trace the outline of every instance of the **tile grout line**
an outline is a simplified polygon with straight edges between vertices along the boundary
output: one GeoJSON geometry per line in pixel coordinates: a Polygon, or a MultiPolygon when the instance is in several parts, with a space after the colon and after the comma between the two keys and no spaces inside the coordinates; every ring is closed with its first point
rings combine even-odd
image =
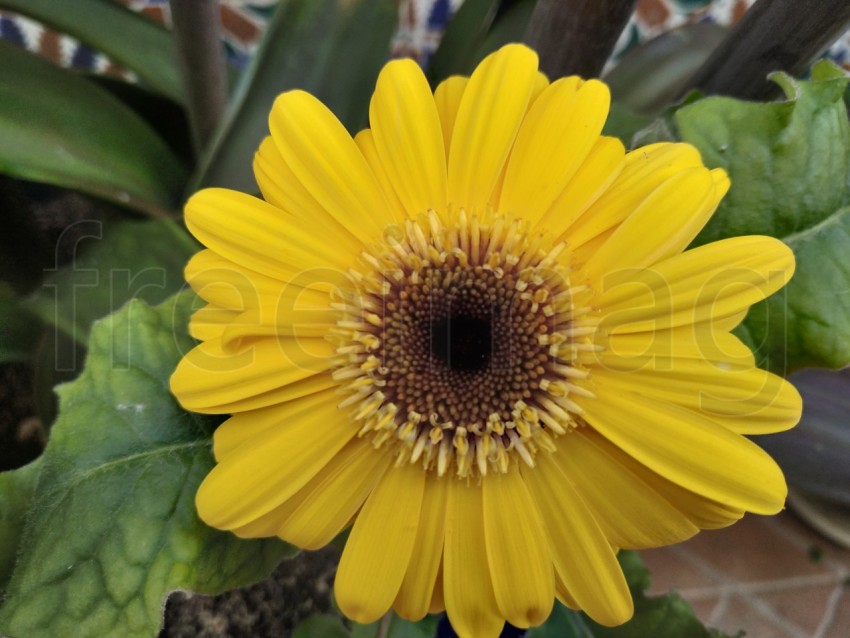
{"type": "MultiPolygon", "coordinates": [[[[797,638],[810,638],[805,631],[789,619],[783,617],[776,613],[771,606],[746,591],[735,590],[734,587],[729,587],[729,591],[734,591],[759,613],[777,626],[786,630],[797,638]]],[[[684,560],[702,571],[716,580],[727,586],[734,586],[734,581],[732,581],[721,571],[712,566],[709,562],[703,559],[692,552],[680,546],[674,546],[670,548],[684,560]]]]}
{"type": "Polygon", "coordinates": [[[840,583],[831,594],[823,617],[812,638],[825,638],[826,633],[834,619],[844,593],[843,587],[840,583]]]}
{"type": "Polygon", "coordinates": [[[844,575],[832,573],[809,576],[800,576],[776,580],[743,582],[731,581],[714,586],[696,587],[678,590],[680,595],[704,599],[716,594],[731,591],[743,591],[755,594],[778,592],[799,588],[835,584],[840,584],[843,580],[844,575]]]}

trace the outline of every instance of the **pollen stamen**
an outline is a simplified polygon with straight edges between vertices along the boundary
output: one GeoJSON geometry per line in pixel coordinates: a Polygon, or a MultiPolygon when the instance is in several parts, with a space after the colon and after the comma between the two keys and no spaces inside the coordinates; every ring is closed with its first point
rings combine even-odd
{"type": "Polygon", "coordinates": [[[578,359],[578,352],[595,352],[593,320],[575,321],[594,311],[576,300],[585,287],[572,285],[565,243],[551,243],[543,233],[529,234],[523,224],[497,216],[485,220],[460,210],[450,223],[433,210],[385,231],[383,243],[363,253],[361,263],[349,273],[350,289],[342,291],[333,307],[340,315],[331,337],[339,358],[333,379],[345,382],[341,404],[359,425],[359,436],[371,437],[374,447],[391,446],[397,463],[417,463],[441,476],[453,475],[463,479],[492,472],[503,473],[519,461],[532,467],[540,450],[554,450],[555,439],[575,428],[582,410],[574,398],[594,396],[585,382],[589,374],[578,359]]]}

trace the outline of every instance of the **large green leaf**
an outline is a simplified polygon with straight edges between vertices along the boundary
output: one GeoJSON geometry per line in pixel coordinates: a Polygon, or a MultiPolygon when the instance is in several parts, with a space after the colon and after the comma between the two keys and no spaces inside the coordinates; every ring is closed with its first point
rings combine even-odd
{"type": "Polygon", "coordinates": [[[159,136],[136,114],[104,90],[83,78],[54,65],[11,44],[0,41],[0,172],[24,179],[42,182],[78,190],[151,213],[163,214],[175,205],[185,182],[186,170],[159,136]]]}
{"type": "Polygon", "coordinates": [[[430,81],[434,86],[444,79],[454,74],[469,75],[474,67],[478,50],[482,45],[499,10],[500,0],[465,0],[449,22],[438,47],[431,58],[427,73],[430,81]]]}
{"type": "Polygon", "coordinates": [[[850,267],[846,258],[850,251],[850,229],[848,179],[850,172],[850,126],[842,97],[849,80],[841,70],[825,61],[814,67],[811,81],[796,81],[781,73],[773,77],[784,88],[788,100],[779,103],[761,104],[720,97],[707,98],[679,110],[674,117],[682,138],[698,147],[707,165],[727,169],[733,186],[710,222],[695,241],[699,244],[735,235],[764,234],[781,238],[793,248],[797,258],[797,272],[785,290],[751,309],[745,324],[745,337],[758,348],[762,363],[778,373],[809,365],[838,368],[850,363],[850,267]]]}
{"type": "Polygon", "coordinates": [[[0,634],[23,638],[47,636],[154,636],[161,622],[164,596],[178,588],[213,594],[255,581],[266,575],[291,548],[277,540],[246,541],[208,527],[197,518],[193,502],[199,482],[212,467],[211,434],[217,420],[182,411],[168,391],[168,379],[181,355],[195,343],[184,331],[195,297],[186,293],[155,309],[137,300],[94,327],[86,368],[77,381],[60,387],[60,415],[42,459],[42,468],[21,540],[20,552],[0,613],[0,634]]]}
{"type": "Polygon", "coordinates": [[[604,75],[604,80],[610,87],[613,99],[637,114],[646,115],[656,115],[680,95],[687,82],[726,35],[726,29],[712,23],[698,23],[684,26],[664,33],[632,49],[621,58],[613,69],[604,75]]]}
{"type": "Polygon", "coordinates": [[[25,522],[26,514],[29,510],[32,497],[38,480],[41,464],[39,459],[24,467],[11,471],[0,473],[0,600],[4,591],[12,572],[15,562],[17,552],[25,522]]]}
{"type": "Polygon", "coordinates": [[[88,45],[106,54],[115,61],[132,70],[153,89],[179,102],[183,102],[184,94],[177,67],[176,48],[172,37],[164,27],[140,14],[124,7],[113,0],[74,0],[72,11],[67,3],[54,0],[0,0],[0,7],[35,19],[59,31],[73,36],[88,45]]]}
{"type": "Polygon", "coordinates": [[[252,168],[252,158],[261,141],[268,133],[268,115],[275,97],[283,91],[298,88],[312,93],[328,106],[352,133],[366,124],[369,100],[379,71],[389,54],[389,43],[397,25],[397,4],[391,0],[282,0],[268,27],[261,47],[241,83],[227,116],[223,120],[191,186],[191,191],[203,186],[221,186],[249,192],[256,189],[252,168]]]}
{"type": "Polygon", "coordinates": [[[139,298],[153,304],[161,302],[185,285],[181,272],[187,260],[197,249],[197,245],[177,224],[168,220],[136,221],[123,220],[109,223],[91,222],[87,237],[79,245],[80,253],[70,264],[47,275],[41,288],[26,302],[25,307],[79,342],[85,344],[94,321],[115,311],[131,298],[139,298]]]}

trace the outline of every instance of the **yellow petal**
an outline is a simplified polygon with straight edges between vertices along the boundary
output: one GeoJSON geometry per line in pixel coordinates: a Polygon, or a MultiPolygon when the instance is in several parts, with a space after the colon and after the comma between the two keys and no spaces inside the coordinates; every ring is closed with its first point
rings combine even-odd
{"type": "Polygon", "coordinates": [[[583,428],[581,435],[619,464],[627,469],[681,512],[695,525],[701,529],[715,529],[725,527],[739,520],[744,514],[743,510],[727,506],[689,491],[663,478],[627,454],[591,428],[583,428]]]}
{"type": "Polygon", "coordinates": [[[283,280],[293,279],[306,270],[331,271],[328,277],[332,282],[336,276],[334,272],[345,271],[352,263],[354,256],[328,243],[311,228],[286,224],[280,209],[254,197],[226,189],[205,189],[192,196],[185,206],[185,219],[187,227],[200,242],[222,256],[244,267],[283,280]]]}
{"type": "Polygon", "coordinates": [[[760,236],[742,236],[719,241],[696,248],[661,262],[650,268],[613,274],[602,281],[602,292],[593,303],[603,309],[599,327],[613,333],[638,332],[660,330],[705,321],[714,317],[725,317],[736,314],[779,289],[790,279],[794,269],[794,256],[791,250],[779,240],[760,236]]]}
{"type": "Polygon", "coordinates": [[[469,81],[469,77],[457,76],[451,76],[438,85],[434,94],[434,98],[440,120],[446,158],[448,160],[452,136],[458,111],[462,96],[469,81]]]}
{"type": "Polygon", "coordinates": [[[240,351],[224,350],[220,340],[206,341],[187,353],[179,363],[171,378],[171,390],[185,409],[196,412],[218,413],[222,405],[234,406],[240,402],[321,373],[329,369],[334,351],[334,347],[323,338],[316,339],[276,337],[257,339],[240,351]]]}
{"type": "Polygon", "coordinates": [[[448,488],[448,503],[446,513],[446,536],[445,540],[443,590],[447,614],[454,629],[461,638],[487,638],[499,636],[505,621],[499,612],[495,598],[484,540],[485,534],[482,494],[480,486],[466,484],[458,480],[450,480],[448,488]]]}
{"type": "Polygon", "coordinates": [[[554,582],[552,561],[544,531],[543,522],[519,472],[514,469],[506,474],[489,475],[482,480],[485,541],[495,597],[501,614],[514,626],[525,628],[541,624],[551,613],[554,596],[554,582]]]}
{"type": "Polygon", "coordinates": [[[243,526],[267,513],[292,496],[323,468],[327,463],[356,433],[357,428],[351,425],[344,414],[336,408],[333,391],[326,391],[308,398],[312,407],[297,417],[279,422],[278,427],[270,427],[260,436],[235,448],[214,467],[201,484],[196,495],[196,505],[200,516],[208,525],[221,529],[231,529],[243,526]]]}
{"type": "Polygon", "coordinates": [[[391,457],[382,450],[376,450],[369,439],[354,438],[296,495],[299,505],[278,523],[276,534],[286,541],[307,550],[314,550],[325,546],[346,527],[389,467],[391,457]]]}
{"type": "Polygon", "coordinates": [[[274,102],[269,122],[272,137],[283,159],[303,186],[330,215],[362,241],[368,243],[380,237],[383,227],[396,221],[365,159],[350,136],[340,122],[318,99],[303,91],[289,91],[279,96],[274,102]]]}
{"type": "Polygon", "coordinates": [[[671,370],[674,363],[679,359],[695,359],[746,367],[755,367],[755,361],[751,350],[739,339],[730,333],[713,329],[711,325],[701,324],[689,324],[671,330],[605,335],[594,335],[595,343],[603,347],[601,352],[580,353],[580,359],[586,366],[597,365],[607,369],[622,370],[671,370]]]}
{"type": "Polygon", "coordinates": [[[585,271],[601,276],[619,269],[645,267],[682,252],[704,226],[716,208],[724,192],[718,192],[711,171],[705,168],[690,168],[677,173],[657,188],[619,225],[611,236],[584,265],[585,271]]]}
{"type": "Polygon", "coordinates": [[[757,368],[724,364],[718,365],[697,360],[674,362],[669,370],[614,371],[610,370],[593,370],[594,384],[637,393],[660,402],[670,403],[695,412],[739,434],[767,434],[786,430],[797,424],[801,416],[802,400],[793,385],[782,378],[757,368]]]}
{"type": "Polygon", "coordinates": [[[604,194],[597,199],[576,221],[569,230],[567,237],[574,249],[619,224],[630,215],[647,196],[670,177],[685,169],[702,166],[701,158],[697,150],[688,144],[676,143],[658,143],[639,148],[626,154],[623,169],[604,194]]]}
{"type": "Polygon", "coordinates": [[[447,501],[448,484],[453,478],[438,478],[433,472],[427,475],[422,505],[422,511],[411,561],[393,607],[402,617],[412,621],[421,620],[430,610],[443,553],[445,532],[445,516],[447,501]]]}
{"type": "Polygon", "coordinates": [[[594,79],[583,83],[575,76],[555,81],[535,100],[523,122],[512,149],[498,207],[499,212],[516,214],[533,223],[546,212],[582,164],[598,139],[607,114],[610,98],[609,88],[594,79]]]}
{"type": "Polygon", "coordinates": [[[418,465],[406,464],[389,470],[369,497],[358,515],[340,561],[334,586],[338,607],[348,617],[360,623],[372,623],[389,610],[399,590],[412,553],[419,523],[426,475],[418,465]]]}
{"type": "Polygon", "coordinates": [[[327,303],[324,307],[287,307],[289,303],[282,300],[278,306],[268,305],[250,309],[237,315],[229,324],[221,335],[222,347],[226,350],[239,349],[250,339],[265,337],[325,338],[336,324],[336,316],[327,303]]]}
{"type": "Polygon", "coordinates": [[[557,441],[558,451],[553,455],[560,468],[580,494],[605,535],[612,544],[623,549],[640,549],[668,545],[683,541],[700,531],[690,520],[636,475],[592,443],[591,439],[583,436],[583,429],[557,441]]]}
{"type": "Polygon", "coordinates": [[[210,304],[195,312],[192,316],[189,323],[189,334],[196,339],[201,340],[206,340],[219,339],[229,323],[237,317],[239,313],[210,304]]]}
{"type": "Polygon", "coordinates": [[[355,136],[354,140],[371,169],[390,208],[394,217],[401,219],[405,217],[406,211],[387,172],[385,167],[379,158],[372,131],[368,129],[364,129],[355,136]]]}
{"type": "Polygon", "coordinates": [[[328,268],[322,273],[310,271],[297,275],[290,281],[283,281],[256,272],[239,265],[210,250],[202,250],[192,257],[186,267],[185,274],[187,281],[201,298],[214,305],[238,311],[265,306],[276,306],[282,303],[286,308],[305,307],[319,307],[329,305],[329,292],[344,283],[345,275],[341,272],[332,273],[328,268]]]}
{"type": "Polygon", "coordinates": [[[598,623],[609,626],[621,624],[633,615],[633,607],[630,592],[614,552],[600,527],[580,496],[552,458],[546,454],[538,454],[535,468],[522,467],[522,474],[542,516],[557,573],[580,608],[598,623]]]}
{"type": "Polygon", "coordinates": [[[504,165],[527,108],[537,72],[537,56],[532,50],[520,45],[507,45],[487,57],[475,70],[463,94],[454,128],[449,152],[448,173],[449,204],[453,209],[464,208],[470,212],[483,213],[504,165]]]}
{"type": "Polygon", "coordinates": [[[261,191],[265,200],[284,211],[289,224],[309,228],[344,248],[347,253],[355,255],[361,251],[363,246],[349,228],[333,217],[301,183],[283,159],[272,138],[268,136],[262,141],[254,159],[254,173],[261,191]]]}
{"type": "Polygon", "coordinates": [[[428,613],[432,614],[443,613],[446,609],[443,591],[443,561],[441,561],[439,567],[435,584],[430,603],[428,613]]]}
{"type": "Polygon", "coordinates": [[[329,374],[312,377],[288,386],[302,389],[301,393],[280,402],[235,414],[219,426],[213,434],[214,452],[217,461],[220,461],[240,446],[262,437],[266,432],[278,427],[289,420],[300,418],[312,411],[318,401],[325,401],[328,396],[324,391],[335,385],[329,374]],[[329,383],[317,382],[321,378],[330,379],[329,383]]]}
{"type": "Polygon", "coordinates": [[[570,226],[607,190],[621,172],[625,162],[625,150],[621,141],[612,137],[602,137],[597,140],[579,168],[548,209],[542,214],[537,224],[539,228],[551,231],[562,241],[566,240],[570,226]]]}
{"type": "Polygon", "coordinates": [[[441,211],[446,203],[446,158],[440,122],[433,95],[419,65],[410,59],[390,61],[380,73],[370,105],[369,114],[371,128],[379,157],[407,213],[412,215],[432,209],[441,211]]]}
{"type": "Polygon", "coordinates": [[[576,396],[574,400],[585,410],[584,417],[591,426],[628,454],[669,480],[686,489],[731,507],[763,514],[775,514],[783,508],[787,489],[781,470],[767,454],[752,442],[691,411],[652,400],[633,392],[620,391],[599,385],[595,387],[596,397],[592,399],[576,396]]]}

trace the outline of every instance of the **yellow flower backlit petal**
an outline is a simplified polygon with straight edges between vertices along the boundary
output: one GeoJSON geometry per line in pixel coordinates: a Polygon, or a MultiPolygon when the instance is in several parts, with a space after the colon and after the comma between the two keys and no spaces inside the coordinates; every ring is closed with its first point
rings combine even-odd
{"type": "Polygon", "coordinates": [[[610,97],[609,89],[599,81],[583,82],[575,76],[553,82],[533,103],[521,126],[510,157],[498,207],[499,211],[520,215],[532,222],[540,218],[564,188],[584,161],[598,139],[607,114],[610,97]]]}
{"type": "Polygon", "coordinates": [[[434,99],[441,124],[446,160],[449,156],[452,136],[461,100],[470,78],[459,76],[451,76],[438,85],[434,94],[434,99]]]}
{"type": "Polygon", "coordinates": [[[777,464],[758,446],[692,411],[648,399],[636,393],[600,388],[596,388],[596,397],[593,402],[577,396],[576,400],[585,411],[585,417],[593,428],[639,461],[678,485],[706,497],[731,506],[763,514],[773,514],[782,509],[787,492],[785,481],[777,464]],[[636,429],[633,423],[644,423],[647,427],[636,429]]]}
{"type": "Polygon", "coordinates": [[[606,191],[582,215],[569,229],[569,237],[575,249],[621,223],[659,186],[672,176],[685,169],[698,167],[702,165],[698,150],[686,144],[659,143],[637,149],[628,153],[622,170],[606,191]]]}
{"type": "Polygon", "coordinates": [[[543,213],[538,226],[563,239],[567,238],[565,233],[572,225],[609,187],[617,178],[625,163],[625,150],[623,144],[618,139],[610,137],[600,137],[568,183],[547,210],[543,213]]]}
{"type": "Polygon", "coordinates": [[[389,459],[381,459],[376,462],[371,444],[361,439],[356,439],[349,442],[310,483],[300,490],[297,496],[299,505],[285,517],[281,517],[274,533],[288,542],[309,550],[318,549],[326,545],[345,528],[384,475],[389,465],[389,459]]]}
{"type": "Polygon", "coordinates": [[[340,562],[335,583],[336,600],[341,610],[349,617],[361,623],[373,622],[382,616],[396,598],[411,556],[419,523],[426,476],[413,465],[390,468],[368,499],[354,525],[340,562]]]}
{"type": "Polygon", "coordinates": [[[411,60],[399,60],[388,63],[379,75],[369,111],[370,123],[377,151],[390,182],[394,187],[405,210],[409,213],[425,212],[430,209],[442,209],[446,202],[446,162],[440,121],[432,93],[418,65],[411,60]]]}
{"type": "Polygon", "coordinates": [[[601,135],[610,95],[601,81],[572,78],[549,80],[537,70],[537,55],[522,45],[507,45],[486,58],[470,76],[444,80],[432,95],[421,70],[410,60],[392,61],[381,72],[370,106],[370,127],[352,138],[326,107],[301,90],[280,95],[270,117],[271,137],[262,142],[253,165],[265,201],[218,188],[200,192],[186,205],[187,226],[206,247],[186,267],[187,280],[206,304],[192,318],[189,331],[203,342],[184,356],[172,377],[171,388],[184,408],[232,415],[214,434],[215,466],[198,490],[197,507],[205,522],[247,538],[277,536],[302,548],[317,549],[353,523],[334,585],[340,610],[357,621],[372,622],[392,609],[412,621],[444,610],[461,638],[497,638],[506,620],[523,627],[541,624],[556,598],[607,626],[628,621],[634,607],[615,552],[679,542],[699,531],[731,525],[747,512],[772,513],[782,508],[787,487],[775,462],[741,434],[760,434],[789,428],[799,419],[801,398],[789,382],[758,368],[751,349],[731,333],[753,305],[786,284],[794,269],[794,255],[784,243],[768,237],[739,237],[687,250],[731,185],[724,171],[705,167],[695,147],[662,142],[626,152],[621,141],[601,135]]]}
{"type": "Polygon", "coordinates": [[[551,613],[554,594],[553,564],[548,549],[542,520],[520,474],[514,472],[485,478],[482,485],[485,538],[495,597],[500,611],[509,622],[518,628],[541,624],[551,613]]]}
{"type": "Polygon", "coordinates": [[[512,44],[488,56],[473,74],[463,93],[453,131],[448,166],[448,182],[449,206],[456,210],[461,207],[470,212],[483,212],[499,177],[525,114],[536,79],[537,56],[529,49],[512,44]]]}
{"type": "Polygon", "coordinates": [[[439,571],[443,553],[445,533],[445,517],[448,489],[448,481],[440,480],[433,476],[427,476],[422,505],[422,510],[410,565],[407,570],[393,607],[404,618],[415,621],[419,620],[426,615],[431,607],[435,589],[438,583],[439,571]]]}
{"type": "Polygon", "coordinates": [[[592,275],[597,273],[603,275],[624,268],[642,268],[679,253],[687,247],[708,220],[725,192],[718,192],[711,172],[704,168],[683,169],[653,191],[615,231],[585,264],[585,269],[592,275]],[[653,232],[645,235],[640,242],[633,239],[644,228],[652,228],[653,232]]]}
{"type": "Polygon", "coordinates": [[[484,524],[482,489],[457,481],[450,481],[448,488],[448,501],[446,511],[446,528],[443,588],[447,612],[453,627],[461,638],[473,638],[479,636],[498,636],[504,624],[504,618],[500,615],[494,593],[484,541],[486,532],[484,524]]]}
{"type": "Polygon", "coordinates": [[[569,481],[583,497],[585,503],[605,535],[613,545],[625,549],[638,549],[663,546],[682,541],[697,533],[699,529],[669,501],[664,498],[627,468],[619,464],[615,458],[607,454],[580,431],[572,435],[569,448],[558,449],[556,460],[569,481]],[[600,467],[606,467],[604,474],[599,472],[600,467]]]}
{"type": "Polygon", "coordinates": [[[604,625],[618,625],[630,618],[633,612],[632,599],[624,577],[608,540],[577,492],[553,459],[544,456],[535,468],[523,468],[523,476],[545,522],[555,568],[576,603],[597,622],[604,625]]]}
{"type": "Polygon", "coordinates": [[[793,273],[794,257],[790,249],[780,241],[769,237],[747,236],[718,241],[683,253],[638,272],[617,271],[602,280],[603,292],[597,302],[607,310],[601,320],[601,326],[610,332],[639,332],[665,329],[704,321],[712,317],[730,316],[773,293],[784,285],[793,273]]]}
{"type": "Polygon", "coordinates": [[[695,525],[701,529],[716,529],[725,527],[739,520],[744,514],[743,510],[700,496],[667,480],[627,454],[603,436],[589,428],[582,431],[582,436],[591,442],[620,465],[627,468],[660,495],[673,504],[695,525]]]}
{"type": "Polygon", "coordinates": [[[332,217],[362,240],[367,242],[387,224],[395,220],[366,161],[342,125],[326,107],[314,97],[302,91],[290,91],[276,98],[269,121],[272,138],[283,159],[304,187],[332,217]]]}
{"type": "Polygon", "coordinates": [[[324,339],[304,339],[276,338],[257,341],[239,350],[227,350],[223,348],[220,340],[206,341],[192,350],[181,360],[171,380],[172,389],[180,398],[181,403],[185,408],[198,412],[216,413],[222,404],[229,404],[268,392],[326,371],[333,364],[328,358],[333,352],[333,348],[324,339]]]}
{"type": "Polygon", "coordinates": [[[264,199],[286,212],[290,226],[320,228],[322,234],[335,244],[343,246],[353,255],[363,248],[352,229],[347,227],[329,213],[303,185],[283,159],[273,139],[269,136],[264,139],[255,155],[253,165],[256,178],[264,199]]]}
{"type": "Polygon", "coordinates": [[[210,525],[223,529],[232,529],[242,526],[266,513],[295,493],[323,468],[355,434],[341,422],[333,423],[333,412],[336,408],[332,391],[314,395],[317,400],[310,411],[298,418],[269,429],[261,436],[236,448],[216,465],[199,488],[196,503],[201,518],[210,525]]]}

